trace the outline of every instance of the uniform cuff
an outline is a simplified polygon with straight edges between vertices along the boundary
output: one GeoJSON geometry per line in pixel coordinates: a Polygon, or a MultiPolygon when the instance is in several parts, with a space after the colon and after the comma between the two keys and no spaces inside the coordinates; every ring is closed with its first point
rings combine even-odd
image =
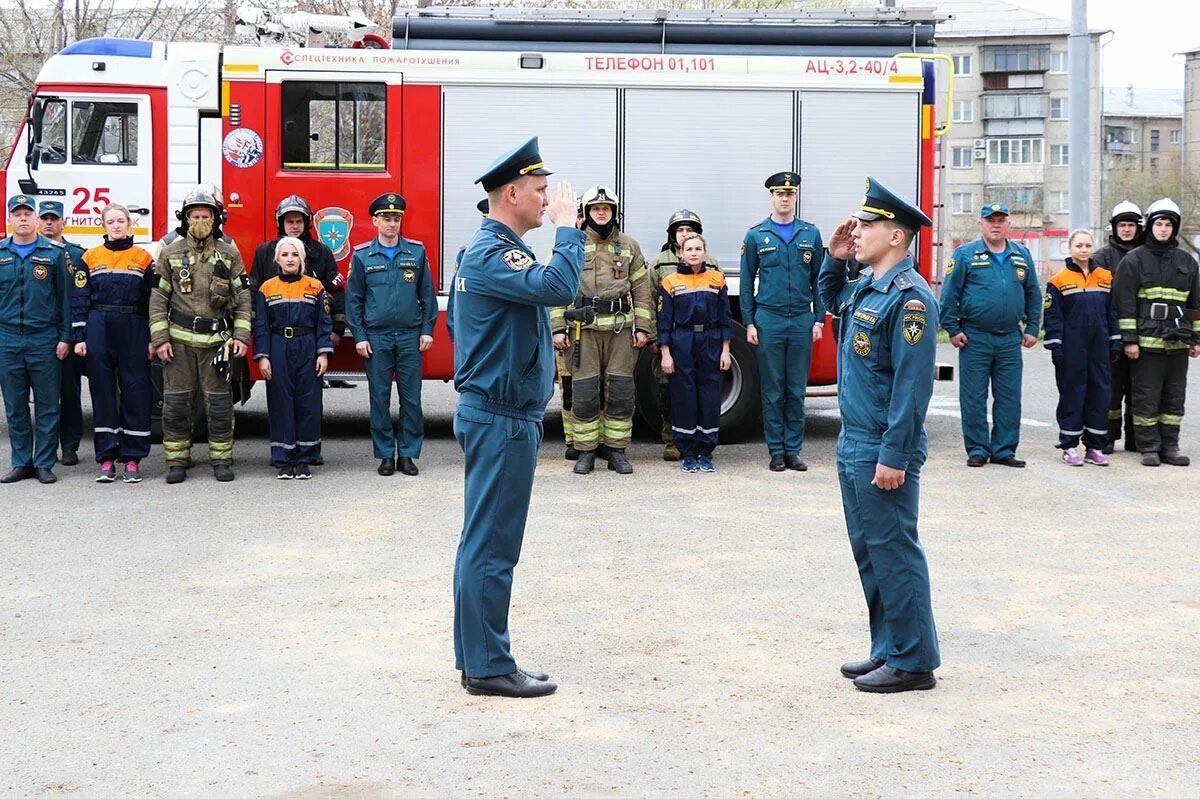
{"type": "Polygon", "coordinates": [[[877,460],[878,463],[893,469],[906,470],[911,456],[910,454],[898,451],[885,446],[881,446],[877,460]]]}

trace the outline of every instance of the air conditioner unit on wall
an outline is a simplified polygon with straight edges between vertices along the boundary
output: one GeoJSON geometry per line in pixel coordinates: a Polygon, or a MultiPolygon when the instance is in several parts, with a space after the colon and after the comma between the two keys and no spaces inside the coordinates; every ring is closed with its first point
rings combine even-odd
{"type": "Polygon", "coordinates": [[[981,160],[986,158],[986,148],[976,148],[974,151],[974,160],[981,160]]]}
{"type": "Polygon", "coordinates": [[[974,148],[977,150],[986,148],[986,144],[985,139],[979,138],[974,140],[974,148]]]}

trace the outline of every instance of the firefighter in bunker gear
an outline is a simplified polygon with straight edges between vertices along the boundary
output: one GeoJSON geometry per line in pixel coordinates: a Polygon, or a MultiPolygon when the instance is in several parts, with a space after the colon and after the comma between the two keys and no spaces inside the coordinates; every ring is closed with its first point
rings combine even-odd
{"type": "MultiPolygon", "coordinates": [[[[1108,411],[1108,442],[1102,453],[1111,454],[1116,441],[1122,438],[1122,419],[1124,422],[1124,448],[1128,451],[1136,451],[1132,414],[1132,375],[1131,362],[1124,354],[1123,347],[1116,347],[1111,357],[1112,394],[1108,411]]],[[[1129,201],[1121,201],[1113,209],[1110,221],[1110,233],[1108,244],[1097,251],[1094,257],[1097,265],[1108,270],[1114,279],[1120,262],[1129,252],[1143,243],[1144,236],[1142,212],[1137,205],[1129,201]]]]}

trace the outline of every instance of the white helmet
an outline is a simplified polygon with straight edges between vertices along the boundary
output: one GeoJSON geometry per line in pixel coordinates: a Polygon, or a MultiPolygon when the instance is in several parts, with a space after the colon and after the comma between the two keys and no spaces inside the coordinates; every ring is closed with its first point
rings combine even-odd
{"type": "Polygon", "coordinates": [[[1145,215],[1145,223],[1147,227],[1152,224],[1152,220],[1156,217],[1167,217],[1172,219],[1177,229],[1181,220],[1181,210],[1177,203],[1169,198],[1163,198],[1152,203],[1148,208],[1145,215]]]}
{"type": "Polygon", "coordinates": [[[1114,226],[1119,222],[1134,222],[1140,225],[1142,221],[1142,213],[1139,207],[1135,203],[1126,200],[1118,203],[1113,209],[1110,220],[1114,226]]]}

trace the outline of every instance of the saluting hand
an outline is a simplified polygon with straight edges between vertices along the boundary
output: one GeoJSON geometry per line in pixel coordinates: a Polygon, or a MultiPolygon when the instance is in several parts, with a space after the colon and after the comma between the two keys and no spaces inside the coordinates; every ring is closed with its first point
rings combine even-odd
{"type": "Polygon", "coordinates": [[[829,255],[836,260],[845,261],[851,258],[853,254],[853,244],[852,231],[857,227],[857,219],[849,218],[837,226],[827,246],[829,255]]]}
{"type": "Polygon", "coordinates": [[[577,211],[578,205],[575,194],[569,182],[563,181],[557,184],[554,190],[554,195],[547,206],[547,213],[552,223],[556,226],[574,227],[577,217],[577,211]]]}

